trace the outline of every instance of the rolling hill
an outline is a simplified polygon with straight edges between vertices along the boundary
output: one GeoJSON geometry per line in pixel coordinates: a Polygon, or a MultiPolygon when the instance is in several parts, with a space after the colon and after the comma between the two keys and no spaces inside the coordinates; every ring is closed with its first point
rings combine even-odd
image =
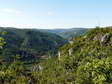
{"type": "Polygon", "coordinates": [[[75,37],[80,36],[85,34],[89,29],[85,28],[70,28],[66,29],[39,29],[40,31],[45,32],[49,32],[54,33],[66,39],[68,39],[72,37],[75,37]]]}
{"type": "Polygon", "coordinates": [[[24,29],[8,28],[2,28],[1,26],[0,31],[0,37],[3,37],[5,40],[6,41],[6,45],[3,52],[2,51],[2,56],[4,56],[5,60],[10,61],[11,61],[13,57],[17,54],[18,54],[22,57],[20,59],[24,61],[29,61],[31,62],[37,59],[39,59],[43,56],[44,58],[48,58],[48,54],[51,53],[49,54],[53,53],[52,54],[57,52],[57,49],[65,43],[65,40],[61,37],[55,34],[46,32],[41,32],[37,30],[36,31],[32,29],[24,29]]]}

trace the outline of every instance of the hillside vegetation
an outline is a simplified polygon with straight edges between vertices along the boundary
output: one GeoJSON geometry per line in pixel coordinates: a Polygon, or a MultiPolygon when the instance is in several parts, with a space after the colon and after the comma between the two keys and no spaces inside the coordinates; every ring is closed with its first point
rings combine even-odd
{"type": "MultiPolygon", "coordinates": [[[[68,43],[61,47],[59,51],[60,51],[60,56],[57,58],[50,58],[37,64],[37,63],[29,67],[30,66],[25,66],[23,62],[22,62],[16,58],[15,59],[11,64],[7,64],[7,65],[3,62],[1,62],[0,68],[0,83],[3,84],[112,84],[112,41],[112,27],[108,27],[104,28],[97,28],[89,30],[84,36],[80,36],[73,39],[73,42],[68,43]]],[[[1,42],[1,46],[2,48],[5,44],[5,43],[3,39],[0,42],[1,42]]],[[[4,48],[0,50],[4,50],[4,48]]]]}
{"type": "Polygon", "coordinates": [[[19,54],[21,56],[20,59],[29,63],[32,62],[33,62],[42,58],[42,57],[44,58],[48,58],[48,54],[53,54],[57,52],[58,48],[64,44],[65,42],[65,40],[61,37],[55,34],[46,32],[41,32],[37,30],[36,31],[32,29],[24,29],[8,28],[0,28],[0,37],[3,37],[5,40],[6,44],[3,51],[2,52],[2,57],[3,57],[5,61],[9,62],[13,60],[12,59],[16,56],[15,55],[19,54]]]}
{"type": "Polygon", "coordinates": [[[112,82],[112,51],[112,28],[110,27],[106,27],[108,28],[99,28],[93,29],[89,31],[83,36],[82,36],[75,38],[74,39],[72,44],[67,44],[60,49],[61,55],[62,56],[58,59],[57,60],[51,59],[44,63],[39,64],[44,68],[40,71],[37,71],[33,72],[33,77],[36,77],[36,82],[40,83],[41,84],[78,84],[111,84],[112,82]],[[70,54],[70,49],[71,51],[72,54],[70,54]]]}
{"type": "Polygon", "coordinates": [[[89,29],[83,28],[71,28],[73,29],[69,29],[68,31],[61,32],[57,35],[59,35],[64,38],[67,39],[72,38],[70,37],[75,37],[84,35],[89,29]]]}
{"type": "Polygon", "coordinates": [[[40,29],[40,31],[47,32],[54,33],[66,39],[68,39],[72,37],[75,37],[84,35],[89,29],[85,28],[71,28],[69,29],[50,29],[52,30],[44,29],[40,29]]]}

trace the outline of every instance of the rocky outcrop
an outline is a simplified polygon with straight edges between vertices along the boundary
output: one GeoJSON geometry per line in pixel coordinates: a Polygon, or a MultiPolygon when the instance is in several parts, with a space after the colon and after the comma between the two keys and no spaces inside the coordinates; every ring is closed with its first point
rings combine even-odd
{"type": "Polygon", "coordinates": [[[69,52],[69,56],[71,56],[73,53],[73,48],[71,48],[67,51],[69,52]]]}
{"type": "Polygon", "coordinates": [[[73,39],[74,41],[73,37],[72,37],[68,39],[68,42],[72,45],[74,43],[73,39]]]}
{"type": "Polygon", "coordinates": [[[106,34],[101,38],[101,42],[104,42],[108,40],[110,36],[110,34],[106,34]]]}
{"type": "Polygon", "coordinates": [[[72,45],[74,42],[75,41],[70,41],[68,42],[72,45]]]}
{"type": "Polygon", "coordinates": [[[59,52],[58,50],[58,60],[60,60],[61,54],[60,50],[59,52]]]}
{"type": "Polygon", "coordinates": [[[109,41],[112,35],[109,33],[102,35],[98,35],[93,38],[93,41],[99,41],[101,45],[106,45],[109,41]]]}
{"type": "Polygon", "coordinates": [[[111,34],[108,33],[108,34],[103,35],[101,38],[101,39],[100,43],[104,45],[107,44],[108,41],[110,40],[111,34]]]}
{"type": "Polygon", "coordinates": [[[43,69],[44,68],[40,65],[35,65],[37,66],[33,66],[31,70],[32,71],[42,71],[43,69]]]}

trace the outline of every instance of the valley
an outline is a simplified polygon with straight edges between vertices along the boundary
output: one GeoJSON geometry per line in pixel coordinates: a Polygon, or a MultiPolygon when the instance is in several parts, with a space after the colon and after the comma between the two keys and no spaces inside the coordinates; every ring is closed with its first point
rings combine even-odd
{"type": "Polygon", "coordinates": [[[0,84],[112,84],[112,10],[112,0],[0,0],[0,84]]]}
{"type": "MultiPolygon", "coordinates": [[[[105,27],[103,28],[96,28],[87,30],[86,32],[81,29],[81,34],[75,35],[71,41],[70,41],[54,33],[44,30],[35,30],[25,29],[5,28],[0,28],[0,48],[1,46],[0,54],[1,52],[0,61],[0,83],[5,84],[9,83],[14,84],[12,83],[21,84],[71,84],[69,83],[76,84],[91,84],[110,83],[111,81],[111,75],[112,71],[111,67],[112,61],[111,63],[112,55],[111,51],[112,49],[112,27],[105,27]],[[83,31],[84,33],[83,35],[82,33],[83,31]]],[[[80,28],[78,32],[79,33],[80,28]]]]}

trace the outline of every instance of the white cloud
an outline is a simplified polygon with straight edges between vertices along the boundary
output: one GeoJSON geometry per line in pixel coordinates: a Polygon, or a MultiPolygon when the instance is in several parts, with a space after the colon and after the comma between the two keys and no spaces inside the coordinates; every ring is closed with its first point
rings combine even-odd
{"type": "Polygon", "coordinates": [[[22,12],[18,10],[12,9],[6,8],[8,9],[0,9],[0,11],[4,13],[7,13],[10,14],[8,13],[13,14],[21,14],[22,12]]]}

